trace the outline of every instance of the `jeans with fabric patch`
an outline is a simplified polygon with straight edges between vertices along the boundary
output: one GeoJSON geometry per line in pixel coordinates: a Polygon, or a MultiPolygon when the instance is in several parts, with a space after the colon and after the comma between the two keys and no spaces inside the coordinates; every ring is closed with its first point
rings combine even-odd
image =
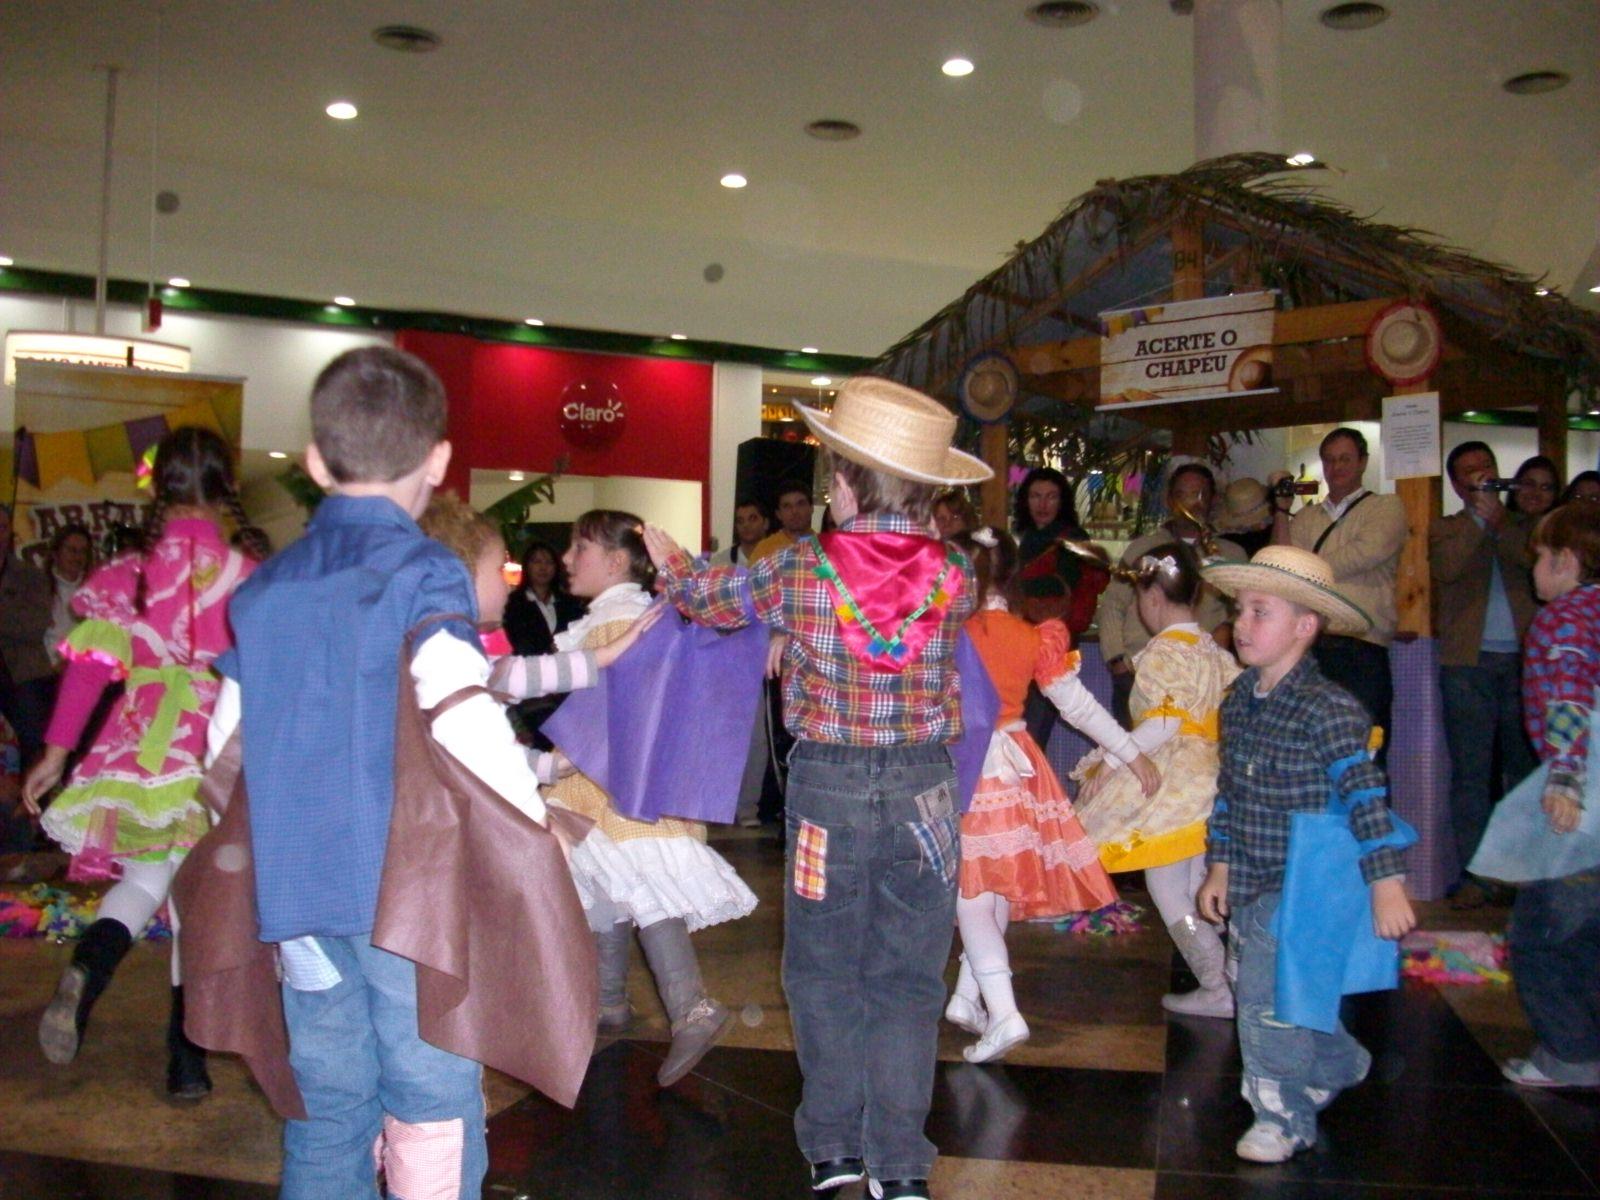
{"type": "Polygon", "coordinates": [[[1514,905],[1509,936],[1512,974],[1520,1000],[1539,1043],[1533,1056],[1536,1065],[1554,1080],[1593,1087],[1600,1083],[1600,870],[1591,870],[1551,880],[1542,880],[1521,887],[1514,905]]]}
{"type": "Polygon", "coordinates": [[[801,741],[791,755],[787,801],[787,856],[783,976],[804,1084],[795,1122],[799,1146],[810,1163],[843,1157],[862,1157],[874,1179],[927,1178],[937,1150],[922,1131],[931,1103],[940,1015],[946,998],[943,976],[953,940],[959,845],[953,766],[943,745],[867,748],[801,741]]]}
{"type": "Polygon", "coordinates": [[[327,1200],[377,1196],[374,1147],[382,1135],[390,1200],[415,1200],[419,1197],[479,1197],[487,1165],[481,1066],[426,1043],[418,1034],[415,964],[371,945],[369,935],[315,939],[340,979],[324,990],[300,991],[284,983],[283,1000],[290,1041],[290,1060],[309,1118],[285,1122],[282,1200],[327,1200]]]}
{"type": "Polygon", "coordinates": [[[1317,1135],[1317,1115],[1339,1092],[1363,1080],[1371,1063],[1371,1056],[1340,1023],[1332,1035],[1275,1020],[1277,941],[1270,930],[1282,893],[1264,892],[1233,913],[1233,927],[1239,946],[1236,1004],[1237,1026],[1243,1064],[1241,1093],[1254,1111],[1257,1120],[1270,1123],[1305,1146],[1314,1145],[1317,1135]]]}

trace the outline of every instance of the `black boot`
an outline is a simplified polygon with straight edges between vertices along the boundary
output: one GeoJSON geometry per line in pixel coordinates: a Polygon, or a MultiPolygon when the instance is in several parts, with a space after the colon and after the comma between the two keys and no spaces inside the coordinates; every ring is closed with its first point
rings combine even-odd
{"type": "Polygon", "coordinates": [[[183,1029],[184,1015],[184,992],[182,986],[175,986],[171,989],[172,997],[167,1042],[169,1057],[167,1072],[167,1090],[170,1097],[182,1100],[200,1100],[212,1091],[212,1083],[207,1072],[205,1051],[187,1037],[183,1029]]]}
{"type": "Polygon", "coordinates": [[[39,1029],[39,1041],[48,1060],[59,1065],[73,1062],[81,1043],[91,1009],[108,984],[116,968],[128,951],[132,939],[129,929],[116,919],[100,918],[88,927],[74,952],[72,962],[62,976],[53,999],[43,1014],[39,1029]]]}

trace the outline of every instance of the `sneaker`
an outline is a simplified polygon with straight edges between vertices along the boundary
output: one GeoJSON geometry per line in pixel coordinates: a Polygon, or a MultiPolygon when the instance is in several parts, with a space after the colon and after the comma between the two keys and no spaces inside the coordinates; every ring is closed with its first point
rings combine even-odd
{"type": "Polygon", "coordinates": [[[1587,1082],[1557,1079],[1544,1072],[1532,1059],[1516,1058],[1508,1061],[1500,1068],[1504,1077],[1517,1086],[1548,1089],[1592,1087],[1600,1086],[1600,1069],[1597,1069],[1595,1078],[1587,1082]]]}
{"type": "Polygon", "coordinates": [[[1265,1121],[1257,1120],[1238,1141],[1235,1148],[1238,1157],[1247,1161],[1259,1163],[1280,1163],[1288,1161],[1298,1152],[1309,1147],[1299,1140],[1284,1133],[1280,1127],[1265,1121]]]}
{"type": "Polygon", "coordinates": [[[1223,1019],[1232,1019],[1236,1013],[1232,989],[1224,983],[1214,988],[1199,988],[1186,993],[1170,993],[1163,996],[1161,1002],[1164,1009],[1175,1014],[1223,1019]]]}
{"type": "Polygon", "coordinates": [[[958,993],[953,993],[944,1012],[945,1018],[959,1028],[977,1037],[982,1037],[988,1025],[988,1017],[980,1002],[976,1002],[958,993]]]}
{"type": "Polygon", "coordinates": [[[967,1062],[976,1064],[1001,1060],[1012,1048],[1028,1039],[1030,1032],[1019,1012],[1014,1012],[991,1024],[977,1043],[963,1049],[963,1057],[967,1062]]]}
{"type": "Polygon", "coordinates": [[[868,1193],[875,1200],[931,1200],[931,1193],[927,1179],[904,1179],[880,1181],[874,1178],[869,1180],[868,1193]]]}
{"type": "Polygon", "coordinates": [[[859,1181],[866,1173],[864,1164],[861,1159],[853,1157],[843,1157],[810,1164],[812,1191],[822,1191],[839,1187],[859,1181]]]}

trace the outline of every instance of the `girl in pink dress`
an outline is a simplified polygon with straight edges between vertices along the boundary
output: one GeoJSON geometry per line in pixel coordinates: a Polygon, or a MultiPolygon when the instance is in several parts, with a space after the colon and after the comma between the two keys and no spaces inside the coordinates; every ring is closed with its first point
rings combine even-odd
{"type": "MultiPolygon", "coordinates": [[[[220,686],[210,664],[231,645],[226,602],[253,567],[252,559],[231,548],[220,526],[225,511],[246,527],[235,490],[231,448],[210,430],[183,427],[163,439],[154,458],[152,503],[146,522],[145,551],[119,555],[91,574],[72,600],[82,619],[60,648],[68,664],[46,738],[47,748],[24,782],[23,799],[29,812],[38,817],[41,799],[57,784],[103,689],[119,679],[126,686],[67,784],[42,816],[43,828],[73,856],[73,879],[116,879],[77,948],[39,1027],[40,1044],[50,1062],[69,1063],[76,1056],[91,1008],[136,936],[166,900],[176,868],[209,825],[197,791],[205,757],[207,724],[220,686]]],[[[194,1100],[211,1091],[202,1053],[182,1033],[182,997],[175,940],[167,1091],[194,1100]]]]}

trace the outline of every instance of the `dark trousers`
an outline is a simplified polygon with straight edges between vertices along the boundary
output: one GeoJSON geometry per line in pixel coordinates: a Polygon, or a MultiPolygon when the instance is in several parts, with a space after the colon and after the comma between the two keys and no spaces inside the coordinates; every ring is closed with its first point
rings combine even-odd
{"type": "MultiPolygon", "coordinates": [[[[23,771],[31,766],[43,748],[44,736],[52,709],[57,680],[54,675],[17,683],[0,663],[0,712],[16,734],[23,771]]],[[[0,807],[0,854],[31,850],[36,840],[35,827],[18,806],[13,812],[0,807]]]]}
{"type": "Polygon", "coordinates": [[[1537,763],[1523,729],[1520,686],[1521,656],[1516,653],[1482,653],[1477,666],[1441,666],[1440,679],[1446,734],[1452,772],[1450,799],[1452,823],[1462,872],[1477,849],[1495,803],[1513,786],[1533,770],[1537,763]]]}
{"type": "Polygon", "coordinates": [[[1541,1061],[1536,1050],[1536,1065],[1563,1081],[1594,1083],[1600,1080],[1600,870],[1591,870],[1557,879],[1538,881],[1521,887],[1514,907],[1509,934],[1512,971],[1518,994],[1538,1042],[1557,1062],[1541,1061]],[[1588,1069],[1566,1080],[1562,1066],[1580,1066],[1588,1069]]]}
{"type": "Polygon", "coordinates": [[[1381,767],[1386,766],[1387,751],[1392,732],[1393,685],[1388,649],[1353,637],[1324,635],[1314,644],[1314,656],[1319,668],[1326,677],[1350,691],[1367,711],[1374,724],[1384,731],[1384,742],[1375,761],[1381,767]]]}

